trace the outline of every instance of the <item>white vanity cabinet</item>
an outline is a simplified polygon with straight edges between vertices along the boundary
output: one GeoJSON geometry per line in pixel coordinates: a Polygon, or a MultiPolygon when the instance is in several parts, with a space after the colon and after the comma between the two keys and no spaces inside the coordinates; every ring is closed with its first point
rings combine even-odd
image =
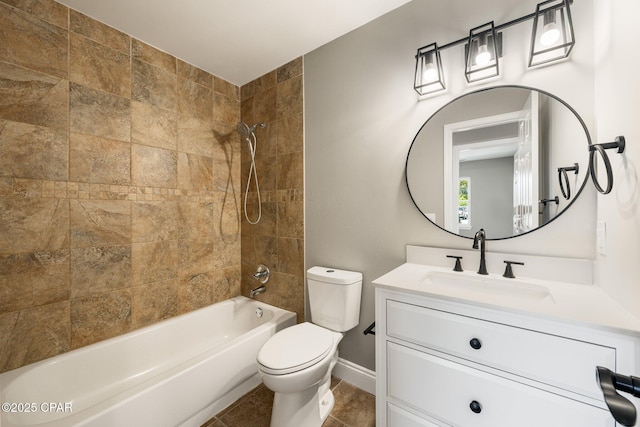
{"type": "Polygon", "coordinates": [[[638,367],[637,337],[564,321],[426,295],[376,287],[376,329],[377,427],[451,426],[456,427],[613,427],[617,425],[606,407],[595,376],[596,366],[603,366],[612,370],[634,374],[638,367]]]}

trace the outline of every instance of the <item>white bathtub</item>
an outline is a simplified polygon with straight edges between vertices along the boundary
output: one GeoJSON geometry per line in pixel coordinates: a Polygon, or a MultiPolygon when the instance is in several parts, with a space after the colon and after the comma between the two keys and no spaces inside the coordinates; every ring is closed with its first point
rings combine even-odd
{"type": "Polygon", "coordinates": [[[256,365],[256,355],[263,343],[276,332],[295,323],[295,313],[287,311],[243,297],[237,297],[114,338],[56,356],[0,375],[0,401],[3,405],[0,417],[1,427],[37,425],[51,427],[86,426],[198,426],[260,383],[256,365]]]}

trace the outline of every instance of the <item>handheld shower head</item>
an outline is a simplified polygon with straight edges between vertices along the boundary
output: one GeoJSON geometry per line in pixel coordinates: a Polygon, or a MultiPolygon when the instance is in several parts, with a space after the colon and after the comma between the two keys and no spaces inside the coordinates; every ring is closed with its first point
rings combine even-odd
{"type": "Polygon", "coordinates": [[[239,134],[244,138],[248,138],[250,135],[252,131],[247,124],[243,122],[239,122],[236,129],[239,134]]]}
{"type": "Polygon", "coordinates": [[[239,134],[244,138],[246,139],[251,137],[257,127],[265,128],[267,124],[263,123],[257,123],[250,127],[245,123],[240,121],[237,125],[236,129],[239,134]]]}

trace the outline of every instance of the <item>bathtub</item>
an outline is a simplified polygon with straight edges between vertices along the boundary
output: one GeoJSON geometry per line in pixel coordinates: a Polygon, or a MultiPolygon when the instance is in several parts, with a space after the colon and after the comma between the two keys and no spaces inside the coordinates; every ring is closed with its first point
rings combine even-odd
{"type": "Polygon", "coordinates": [[[107,340],[53,357],[0,375],[1,427],[34,425],[51,427],[86,426],[199,426],[260,383],[256,363],[257,352],[265,341],[276,332],[295,323],[295,313],[287,311],[240,296],[107,340]]]}

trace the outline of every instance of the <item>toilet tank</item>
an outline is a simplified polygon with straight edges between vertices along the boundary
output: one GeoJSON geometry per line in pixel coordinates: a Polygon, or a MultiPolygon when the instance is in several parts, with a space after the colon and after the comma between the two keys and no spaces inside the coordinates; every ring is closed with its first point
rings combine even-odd
{"type": "Polygon", "coordinates": [[[311,322],[337,332],[345,332],[357,326],[359,322],[362,282],[362,273],[317,266],[310,268],[307,272],[308,295],[310,304],[311,322]]]}

